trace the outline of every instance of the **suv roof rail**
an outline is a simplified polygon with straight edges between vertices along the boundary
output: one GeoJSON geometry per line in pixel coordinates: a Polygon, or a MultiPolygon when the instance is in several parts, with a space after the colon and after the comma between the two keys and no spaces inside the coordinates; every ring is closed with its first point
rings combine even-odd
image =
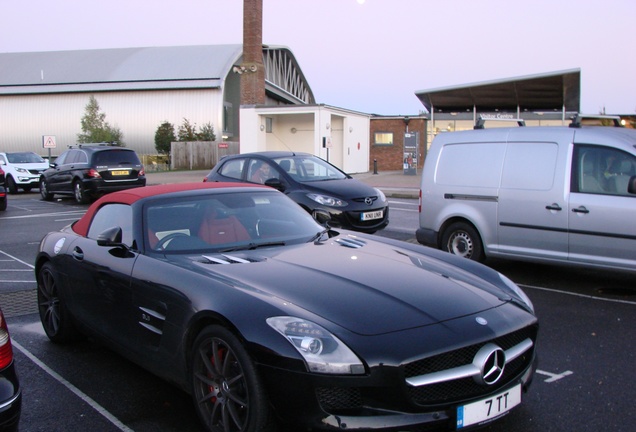
{"type": "Polygon", "coordinates": [[[599,126],[623,127],[620,116],[598,115],[592,115],[578,114],[575,116],[571,117],[572,122],[570,123],[569,127],[576,128],[581,128],[584,124],[584,120],[593,120],[594,122],[588,124],[599,126]],[[605,124],[610,123],[612,124],[605,124]]]}
{"type": "Polygon", "coordinates": [[[84,147],[105,146],[120,146],[118,142],[114,141],[113,142],[109,142],[91,143],[79,143],[71,145],[68,145],[68,148],[80,148],[84,147]]]}
{"type": "Polygon", "coordinates": [[[507,118],[491,117],[487,117],[481,116],[474,125],[474,129],[484,129],[484,125],[486,121],[510,122],[516,122],[519,127],[525,127],[525,120],[518,118],[507,118]]]}

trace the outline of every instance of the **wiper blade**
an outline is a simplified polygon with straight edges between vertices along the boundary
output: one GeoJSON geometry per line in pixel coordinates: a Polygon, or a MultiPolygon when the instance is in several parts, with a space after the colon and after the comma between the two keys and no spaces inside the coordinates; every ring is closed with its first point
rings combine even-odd
{"type": "Polygon", "coordinates": [[[325,233],[326,234],[330,230],[329,228],[325,228],[325,229],[319,232],[307,242],[311,242],[318,243],[325,233]]]}
{"type": "Polygon", "coordinates": [[[259,248],[265,247],[280,246],[284,246],[287,244],[282,241],[272,241],[274,242],[252,243],[247,244],[221,250],[221,252],[230,252],[242,250],[253,250],[259,248]]]}

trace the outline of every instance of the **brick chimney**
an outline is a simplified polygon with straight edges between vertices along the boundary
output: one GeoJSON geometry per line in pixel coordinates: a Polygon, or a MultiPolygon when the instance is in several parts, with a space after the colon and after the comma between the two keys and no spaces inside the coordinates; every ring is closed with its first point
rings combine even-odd
{"type": "Polygon", "coordinates": [[[265,74],[262,56],[262,13],[263,11],[262,0],[244,0],[243,39],[243,62],[241,65],[241,105],[252,105],[265,104],[265,74]]]}

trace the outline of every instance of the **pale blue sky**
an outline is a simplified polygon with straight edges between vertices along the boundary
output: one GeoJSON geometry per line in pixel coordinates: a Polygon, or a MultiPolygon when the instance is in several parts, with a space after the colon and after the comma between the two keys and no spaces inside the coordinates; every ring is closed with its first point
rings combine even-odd
{"type": "MultiPolygon", "coordinates": [[[[288,46],[296,57],[316,97],[317,102],[362,112],[386,115],[416,114],[424,108],[415,95],[416,91],[581,68],[581,110],[586,113],[598,113],[603,107],[611,114],[636,114],[636,60],[634,56],[636,29],[636,0],[562,0],[506,1],[484,0],[264,0],[263,43],[288,46]]],[[[242,43],[242,0],[115,0],[103,1],[85,0],[0,0],[0,52],[46,51],[130,47],[242,43]]]]}

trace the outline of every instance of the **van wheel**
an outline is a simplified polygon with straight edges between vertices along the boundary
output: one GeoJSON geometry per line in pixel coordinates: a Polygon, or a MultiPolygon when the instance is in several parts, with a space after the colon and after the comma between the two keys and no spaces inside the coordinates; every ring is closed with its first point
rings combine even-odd
{"type": "Polygon", "coordinates": [[[462,222],[455,222],[445,229],[442,236],[441,249],[456,255],[476,261],[482,261],[484,257],[482,242],[477,232],[472,225],[462,222]]]}

